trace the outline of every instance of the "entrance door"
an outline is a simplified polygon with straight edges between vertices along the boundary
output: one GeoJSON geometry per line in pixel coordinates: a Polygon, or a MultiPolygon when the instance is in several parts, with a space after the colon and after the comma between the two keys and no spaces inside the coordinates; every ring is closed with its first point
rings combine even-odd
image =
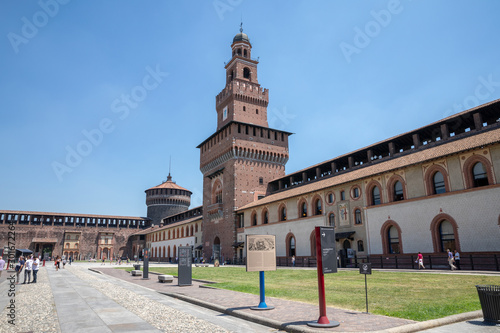
{"type": "Polygon", "coordinates": [[[45,244],[43,245],[42,254],[42,260],[45,260],[48,261],[50,256],[51,257],[52,257],[53,245],[51,244],[45,244]]]}
{"type": "Polygon", "coordinates": [[[221,262],[221,251],[220,240],[217,236],[214,241],[213,248],[213,255],[214,263],[216,259],[217,260],[220,262],[221,262]]]}

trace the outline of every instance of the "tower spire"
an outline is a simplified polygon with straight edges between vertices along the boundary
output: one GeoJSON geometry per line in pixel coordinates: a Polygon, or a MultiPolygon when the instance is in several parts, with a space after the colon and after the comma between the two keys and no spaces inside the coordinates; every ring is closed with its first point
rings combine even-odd
{"type": "Polygon", "coordinates": [[[169,164],[169,172],[167,177],[167,181],[171,181],[172,179],[170,171],[171,173],[171,157],[170,155],[169,164]]]}

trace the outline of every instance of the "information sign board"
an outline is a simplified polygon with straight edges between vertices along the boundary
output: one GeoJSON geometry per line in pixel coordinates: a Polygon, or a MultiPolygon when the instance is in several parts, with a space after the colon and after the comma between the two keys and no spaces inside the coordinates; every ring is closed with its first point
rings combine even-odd
{"type": "Polygon", "coordinates": [[[188,286],[192,285],[192,248],[189,246],[180,246],[178,249],[179,258],[178,267],[178,286],[188,286]]]}
{"type": "Polygon", "coordinates": [[[360,266],[360,274],[372,274],[371,271],[371,263],[362,263],[360,266]]]}
{"type": "Polygon", "coordinates": [[[337,273],[337,256],[335,248],[335,233],[333,227],[320,227],[320,240],[321,248],[322,262],[323,274],[332,273],[337,273]]]}
{"type": "Polygon", "coordinates": [[[247,263],[246,268],[247,272],[254,271],[272,271],[276,270],[276,258],[275,235],[246,235],[246,243],[247,263]]]}

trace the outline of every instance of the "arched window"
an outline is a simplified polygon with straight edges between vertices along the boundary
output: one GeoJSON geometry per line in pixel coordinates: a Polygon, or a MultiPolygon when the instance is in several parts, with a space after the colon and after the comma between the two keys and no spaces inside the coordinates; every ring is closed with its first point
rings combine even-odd
{"type": "Polygon", "coordinates": [[[304,201],[300,204],[300,217],[307,217],[307,203],[308,202],[304,201]]]}
{"type": "Polygon", "coordinates": [[[485,186],[494,184],[494,175],[492,170],[491,163],[487,158],[479,154],[475,154],[470,157],[465,161],[463,169],[467,188],[472,188],[485,186]]]}
{"type": "Polygon", "coordinates": [[[295,255],[296,244],[295,243],[295,237],[293,236],[289,238],[288,247],[288,252],[290,257],[295,255]]]}
{"type": "Polygon", "coordinates": [[[398,231],[395,226],[391,226],[388,230],[389,250],[388,248],[389,253],[394,254],[399,254],[400,252],[400,244],[399,235],[398,231]]]}
{"type": "Polygon", "coordinates": [[[328,204],[332,204],[334,201],[334,197],[333,192],[332,194],[331,192],[327,194],[327,199],[326,199],[328,204]]]}
{"type": "Polygon", "coordinates": [[[254,212],[253,211],[251,218],[251,224],[252,226],[256,226],[257,224],[257,214],[254,212]]]}
{"type": "Polygon", "coordinates": [[[263,224],[268,224],[269,220],[269,214],[267,210],[265,210],[263,214],[263,224]]]}
{"type": "Polygon", "coordinates": [[[321,215],[322,213],[322,205],[321,198],[320,200],[319,198],[315,200],[315,215],[321,215]]]}
{"type": "Polygon", "coordinates": [[[355,224],[362,224],[362,219],[361,210],[359,209],[355,209],[354,214],[354,218],[355,224]]]}
{"type": "Polygon", "coordinates": [[[439,171],[438,171],[433,174],[432,182],[433,194],[438,194],[445,193],[446,191],[445,181],[444,178],[443,174],[439,171]]]}
{"type": "Polygon", "coordinates": [[[286,206],[282,205],[280,208],[279,213],[280,221],[286,221],[287,219],[287,217],[286,206]]]}
{"type": "Polygon", "coordinates": [[[372,193],[372,197],[371,204],[373,205],[377,205],[381,204],[380,191],[378,187],[379,186],[374,186],[371,192],[372,193]]]}
{"type": "Polygon", "coordinates": [[[358,248],[358,252],[364,252],[364,245],[363,240],[358,240],[357,243],[358,248]]]}
{"type": "Polygon", "coordinates": [[[332,212],[329,216],[329,226],[330,226],[334,227],[335,225],[335,216],[332,212]]]}
{"type": "Polygon", "coordinates": [[[440,247],[441,252],[443,252],[449,249],[453,252],[456,248],[455,239],[453,227],[449,221],[447,220],[443,220],[439,225],[440,247]]]}
{"type": "Polygon", "coordinates": [[[360,188],[358,186],[354,186],[356,187],[353,187],[351,191],[351,195],[353,199],[356,199],[360,197],[360,188]]]}
{"type": "Polygon", "coordinates": [[[250,70],[248,67],[245,67],[243,70],[243,77],[247,79],[250,79],[251,75],[250,70]]]}
{"type": "Polygon", "coordinates": [[[243,53],[244,57],[247,57],[247,51],[245,48],[243,53]]]}
{"type": "Polygon", "coordinates": [[[222,203],[222,185],[220,181],[218,180],[214,183],[212,191],[212,203],[214,204],[218,203],[222,203]]]}
{"type": "Polygon", "coordinates": [[[393,186],[394,195],[393,196],[393,201],[399,201],[404,200],[404,196],[403,187],[402,183],[400,181],[396,181],[393,186]]]}
{"type": "Polygon", "coordinates": [[[474,187],[478,187],[485,186],[489,185],[487,172],[484,166],[481,162],[476,162],[478,163],[475,163],[472,169],[473,185],[474,187]]]}

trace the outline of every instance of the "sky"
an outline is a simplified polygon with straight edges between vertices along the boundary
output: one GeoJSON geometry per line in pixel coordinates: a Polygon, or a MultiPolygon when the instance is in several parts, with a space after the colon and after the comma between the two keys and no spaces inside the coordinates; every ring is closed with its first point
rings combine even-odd
{"type": "Polygon", "coordinates": [[[372,1],[259,1],[237,0],[171,1],[99,1],[55,0],[25,1],[0,1],[0,209],[130,216],[146,216],[145,190],[165,182],[169,171],[177,184],[193,192],[190,208],[202,205],[202,175],[199,168],[199,150],[195,147],[216,131],[215,97],[225,86],[224,63],[230,60],[232,39],[239,31],[241,20],[252,45],[252,58],[259,58],[258,79],[262,87],[269,89],[268,120],[270,127],[294,133],[289,140],[289,159],[285,172],[290,173],[425,125],[466,109],[500,98],[500,24],[498,20],[500,2],[495,0],[476,2],[459,0],[427,1],[408,0],[372,1]]]}

